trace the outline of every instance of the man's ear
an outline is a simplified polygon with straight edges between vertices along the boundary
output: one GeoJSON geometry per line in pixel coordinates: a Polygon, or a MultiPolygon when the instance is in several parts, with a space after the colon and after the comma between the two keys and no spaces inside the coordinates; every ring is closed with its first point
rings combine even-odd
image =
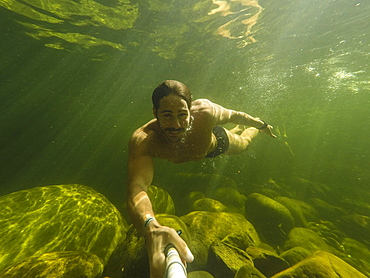
{"type": "Polygon", "coordinates": [[[153,106],[153,114],[156,119],[157,117],[157,112],[155,108],[153,106]]]}

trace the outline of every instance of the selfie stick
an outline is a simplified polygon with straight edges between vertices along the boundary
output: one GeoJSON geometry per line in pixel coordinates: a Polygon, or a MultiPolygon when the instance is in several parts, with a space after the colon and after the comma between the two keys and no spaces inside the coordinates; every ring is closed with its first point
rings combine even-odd
{"type": "Polygon", "coordinates": [[[166,247],[165,251],[166,257],[166,265],[165,278],[182,278],[187,277],[187,274],[186,269],[180,258],[179,254],[176,249],[174,245],[170,244],[166,247]]]}

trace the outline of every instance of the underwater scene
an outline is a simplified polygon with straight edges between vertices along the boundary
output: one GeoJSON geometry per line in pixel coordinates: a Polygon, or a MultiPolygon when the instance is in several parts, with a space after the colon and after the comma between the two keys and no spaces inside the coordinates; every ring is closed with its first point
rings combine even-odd
{"type": "MultiPolygon", "coordinates": [[[[189,278],[298,277],[370,277],[370,75],[370,5],[368,1],[330,0],[322,1],[285,0],[281,1],[245,0],[0,0],[0,277],[86,277],[90,278],[149,277],[149,261],[144,238],[133,225],[127,211],[128,145],[133,132],[153,118],[152,92],[164,80],[178,80],[188,86],[194,99],[207,99],[226,108],[244,112],[262,119],[272,126],[276,139],[260,132],[252,141],[247,151],[236,155],[225,155],[177,164],[161,159],[154,159],[154,178],[148,192],[157,220],[163,225],[182,231],[181,237],[188,245],[194,256],[194,262],[186,264],[189,278]]],[[[223,127],[231,129],[236,126],[229,123],[223,127]]]]}

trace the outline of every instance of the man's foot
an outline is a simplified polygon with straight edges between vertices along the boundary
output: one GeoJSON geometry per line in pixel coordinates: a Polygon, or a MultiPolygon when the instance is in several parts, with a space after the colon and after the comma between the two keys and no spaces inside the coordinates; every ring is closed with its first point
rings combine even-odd
{"type": "Polygon", "coordinates": [[[259,130],[253,127],[252,127],[245,129],[241,134],[241,136],[245,138],[249,141],[256,136],[259,132],[259,130]]]}

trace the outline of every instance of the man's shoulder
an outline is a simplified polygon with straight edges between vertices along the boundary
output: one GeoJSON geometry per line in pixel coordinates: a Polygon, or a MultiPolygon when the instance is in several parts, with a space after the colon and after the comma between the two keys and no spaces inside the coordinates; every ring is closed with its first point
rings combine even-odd
{"type": "Polygon", "coordinates": [[[192,102],[192,107],[203,107],[205,108],[210,107],[212,106],[212,102],[210,100],[206,99],[197,99],[192,102]]]}
{"type": "Polygon", "coordinates": [[[130,148],[140,147],[141,148],[145,147],[152,143],[155,138],[157,133],[155,129],[155,125],[156,119],[153,119],[147,123],[136,130],[135,130],[130,139],[130,148]]]}
{"type": "Polygon", "coordinates": [[[213,110],[213,104],[210,100],[206,99],[196,99],[198,100],[194,100],[192,103],[191,111],[194,113],[202,113],[211,114],[213,110]]]}

